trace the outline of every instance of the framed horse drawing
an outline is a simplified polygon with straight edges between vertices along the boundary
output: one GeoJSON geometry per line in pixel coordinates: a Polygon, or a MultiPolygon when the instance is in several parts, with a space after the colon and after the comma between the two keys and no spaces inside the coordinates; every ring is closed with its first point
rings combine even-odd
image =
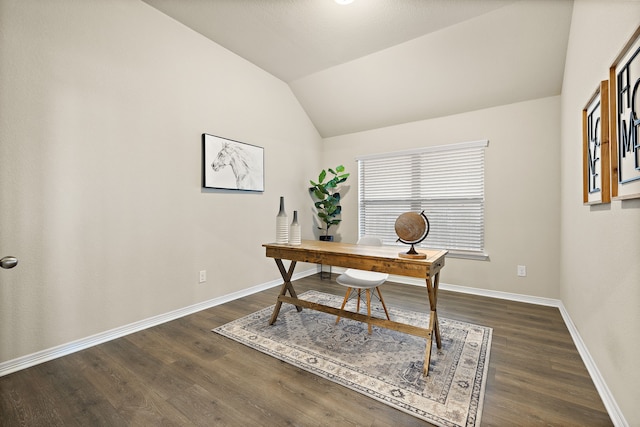
{"type": "Polygon", "coordinates": [[[264,192],[264,148],[209,134],[203,134],[203,187],[217,189],[264,192]]]}

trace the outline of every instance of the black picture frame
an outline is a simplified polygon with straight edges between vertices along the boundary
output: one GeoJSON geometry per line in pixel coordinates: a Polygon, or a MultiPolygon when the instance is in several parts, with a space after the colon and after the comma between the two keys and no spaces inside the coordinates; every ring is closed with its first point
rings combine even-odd
{"type": "Polygon", "coordinates": [[[203,156],[202,173],[202,184],[204,188],[256,192],[264,192],[264,148],[254,145],[210,134],[202,133],[203,156]]]}

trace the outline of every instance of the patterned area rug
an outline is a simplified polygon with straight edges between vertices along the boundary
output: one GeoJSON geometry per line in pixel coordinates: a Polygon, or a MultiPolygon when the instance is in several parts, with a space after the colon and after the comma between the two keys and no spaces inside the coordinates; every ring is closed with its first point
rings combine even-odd
{"type": "MultiPolygon", "coordinates": [[[[294,306],[284,303],[275,325],[267,325],[274,306],[264,309],[214,329],[213,331],[296,366],[342,385],[439,426],[479,426],[489,361],[492,332],[491,328],[443,318],[439,318],[443,349],[438,351],[434,341],[428,377],[422,375],[426,339],[374,326],[371,336],[367,332],[367,324],[344,318],[335,326],[335,316],[307,309],[298,314],[294,306]]],[[[391,320],[422,326],[427,325],[429,314],[389,308],[391,320]]],[[[299,298],[339,308],[343,297],[308,290],[299,298]]],[[[384,318],[384,311],[372,301],[372,316],[384,318]]],[[[346,309],[355,310],[355,301],[350,301],[346,309]]]]}

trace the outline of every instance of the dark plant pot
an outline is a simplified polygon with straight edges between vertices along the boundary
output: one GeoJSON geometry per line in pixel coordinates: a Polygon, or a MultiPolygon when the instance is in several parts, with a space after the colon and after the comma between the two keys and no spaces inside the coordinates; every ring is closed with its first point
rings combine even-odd
{"type": "Polygon", "coordinates": [[[328,241],[332,242],[334,240],[334,236],[332,235],[320,235],[319,238],[320,241],[328,241]]]}

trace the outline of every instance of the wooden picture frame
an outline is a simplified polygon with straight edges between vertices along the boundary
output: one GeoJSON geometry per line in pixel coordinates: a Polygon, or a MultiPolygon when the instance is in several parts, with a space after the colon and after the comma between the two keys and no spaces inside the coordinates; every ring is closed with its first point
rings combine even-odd
{"type": "Polygon", "coordinates": [[[229,190],[236,190],[256,192],[264,192],[264,148],[209,134],[202,134],[203,150],[203,188],[229,190]]]}
{"type": "Polygon", "coordinates": [[[640,198],[640,122],[639,118],[640,106],[640,27],[638,27],[609,69],[610,95],[611,154],[612,161],[611,174],[612,197],[619,200],[636,198],[640,198]]]}
{"type": "Polygon", "coordinates": [[[602,81],[582,111],[583,131],[583,204],[590,204],[610,203],[611,199],[610,190],[611,185],[610,174],[609,114],[609,106],[608,81],[602,81]]]}

